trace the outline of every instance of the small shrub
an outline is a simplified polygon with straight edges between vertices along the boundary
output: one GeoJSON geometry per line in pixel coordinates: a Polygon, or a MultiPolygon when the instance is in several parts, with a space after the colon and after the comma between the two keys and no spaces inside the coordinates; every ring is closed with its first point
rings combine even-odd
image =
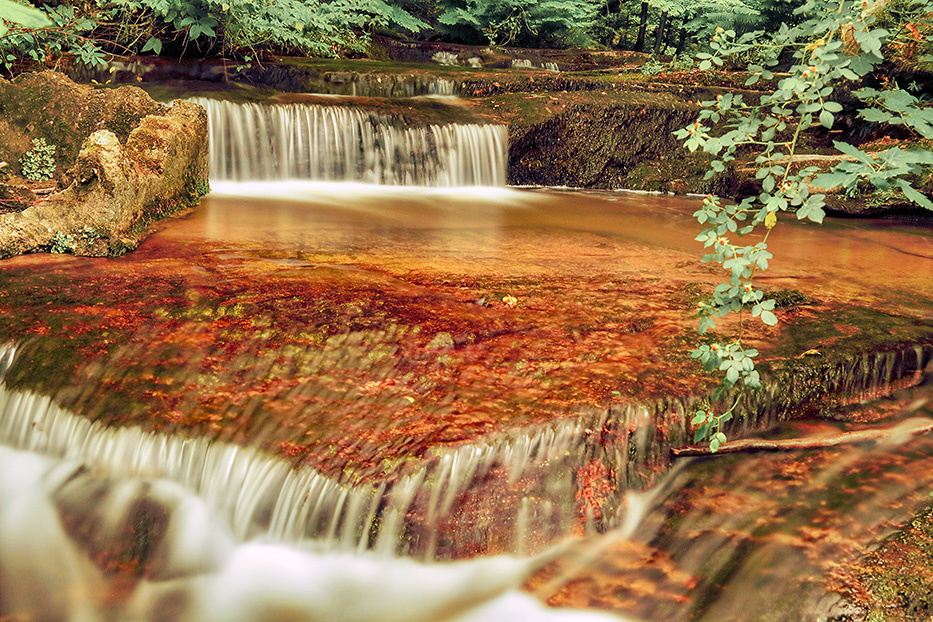
{"type": "Polygon", "coordinates": [[[56,146],[47,144],[44,138],[37,138],[32,141],[34,146],[33,149],[25,153],[20,160],[23,176],[28,179],[38,181],[52,179],[56,168],[55,159],[56,146]]]}
{"type": "Polygon", "coordinates": [[[692,57],[686,54],[682,54],[674,57],[670,62],[670,68],[673,70],[688,71],[694,68],[694,61],[692,57]]]}
{"type": "Polygon", "coordinates": [[[641,75],[648,76],[653,76],[665,71],[665,66],[652,55],[650,55],[640,70],[641,75]]]}
{"type": "Polygon", "coordinates": [[[93,227],[89,225],[85,225],[78,233],[80,240],[86,244],[91,244],[95,242],[102,237],[100,233],[93,227]]]}
{"type": "Polygon", "coordinates": [[[68,253],[73,251],[76,243],[74,237],[57,230],[51,242],[50,252],[60,254],[68,253]]]}

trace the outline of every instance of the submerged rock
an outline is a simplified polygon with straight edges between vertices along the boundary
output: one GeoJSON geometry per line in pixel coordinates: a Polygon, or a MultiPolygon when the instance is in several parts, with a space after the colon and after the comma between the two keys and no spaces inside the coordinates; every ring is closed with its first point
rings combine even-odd
{"type": "MultiPolygon", "coordinates": [[[[0,258],[47,249],[90,256],[117,255],[135,247],[147,224],[190,204],[208,190],[207,117],[201,106],[181,101],[170,107],[156,103],[142,90],[132,86],[104,92],[76,84],[61,74],[49,71],[35,74],[25,74],[10,82],[0,79],[0,157],[16,163],[27,151],[32,139],[39,138],[56,147],[56,164],[52,182],[65,189],[29,203],[21,199],[10,213],[0,214],[0,258]]],[[[21,188],[29,183],[24,180],[17,191],[15,183],[3,191],[13,196],[29,196],[21,188]]]]}

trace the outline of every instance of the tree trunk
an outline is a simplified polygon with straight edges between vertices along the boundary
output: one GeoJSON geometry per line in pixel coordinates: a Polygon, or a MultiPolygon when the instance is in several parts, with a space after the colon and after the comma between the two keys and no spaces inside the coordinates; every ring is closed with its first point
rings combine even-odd
{"type": "Polygon", "coordinates": [[[641,9],[639,29],[634,50],[640,51],[644,50],[645,37],[647,25],[649,6],[647,2],[642,2],[641,9]]]}
{"type": "Polygon", "coordinates": [[[680,30],[678,40],[676,46],[676,54],[679,55],[683,52],[685,45],[687,33],[686,29],[683,25],[680,30]]]}
{"type": "Polygon", "coordinates": [[[667,12],[662,11],[659,21],[656,34],[653,53],[656,55],[661,53],[662,49],[662,44],[664,41],[664,37],[667,19],[667,12]]]}
{"type": "Polygon", "coordinates": [[[666,46],[675,49],[675,55],[676,53],[676,49],[677,37],[679,30],[675,27],[673,18],[671,19],[667,26],[666,46]]]}

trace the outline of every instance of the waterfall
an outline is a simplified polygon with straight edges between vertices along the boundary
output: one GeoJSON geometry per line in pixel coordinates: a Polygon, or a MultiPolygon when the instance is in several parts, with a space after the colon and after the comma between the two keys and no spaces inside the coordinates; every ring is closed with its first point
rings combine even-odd
{"type": "Polygon", "coordinates": [[[291,546],[259,539],[239,542],[204,500],[167,479],[125,472],[118,475],[78,462],[0,446],[0,577],[3,581],[0,618],[14,620],[32,619],[89,622],[107,620],[181,622],[258,622],[268,620],[317,620],[421,622],[504,622],[517,619],[539,622],[609,622],[621,620],[610,614],[549,608],[532,596],[517,591],[540,561],[503,556],[444,564],[421,564],[411,560],[291,546]]]}
{"type": "Polygon", "coordinates": [[[322,550],[353,552],[371,550],[384,556],[405,555],[429,560],[457,558],[459,548],[485,550],[482,532],[460,522],[463,508],[481,509],[487,504],[483,495],[473,495],[477,485],[498,502],[481,511],[512,527],[504,530],[495,548],[509,552],[538,553],[565,536],[575,524],[601,519],[578,503],[575,474],[597,459],[608,465],[621,490],[646,483],[643,465],[659,453],[644,434],[626,431],[654,420],[665,405],[613,407],[612,411],[597,410],[552,423],[508,432],[436,453],[420,466],[383,481],[355,486],[332,479],[308,467],[298,467],[258,449],[222,443],[209,438],[188,438],[145,431],[138,427],[110,428],[59,407],[51,398],[26,391],[10,390],[1,379],[14,358],[16,346],[0,346],[0,445],[38,453],[102,469],[116,478],[148,477],[168,481],[198,495],[213,516],[228,525],[237,542],[259,537],[293,545],[313,541],[322,550]],[[462,547],[449,536],[462,529],[462,547]],[[608,433],[619,441],[602,447],[608,433]]]}
{"type": "MultiPolygon", "coordinates": [[[[295,468],[285,461],[255,449],[217,442],[207,438],[194,439],[148,432],[137,427],[109,428],[58,407],[50,398],[25,391],[12,391],[0,382],[0,445],[47,455],[105,470],[115,478],[147,476],[178,484],[201,497],[212,515],[230,526],[232,537],[239,541],[260,537],[292,545],[315,540],[321,549],[350,552],[372,549],[383,555],[408,554],[430,559],[450,557],[450,552],[437,550],[438,526],[451,520],[475,481],[493,479],[502,490],[512,489],[524,478],[536,479],[544,469],[558,470],[561,474],[523,491],[537,500],[534,508],[525,500],[519,509],[505,505],[497,509],[524,527],[513,534],[516,549],[525,551],[528,532],[548,526],[561,538],[573,519],[574,486],[570,474],[594,453],[587,432],[604,424],[600,419],[574,419],[450,450],[394,483],[350,486],[327,477],[308,467],[295,468]],[[503,480],[492,475],[502,471],[503,480]]],[[[625,419],[647,418],[646,414],[635,410],[621,415],[625,419]]],[[[614,460],[624,464],[627,458],[620,453],[614,460]]],[[[0,352],[1,362],[9,350],[0,352]]]]}
{"type": "MultiPolygon", "coordinates": [[[[649,487],[670,464],[670,447],[688,443],[685,414],[692,411],[692,400],[671,399],[645,404],[630,404],[580,410],[575,416],[542,425],[513,430],[437,452],[418,467],[373,484],[347,485],[307,467],[297,467],[255,448],[230,445],[207,438],[194,439],[143,431],[139,427],[110,428],[63,410],[48,397],[10,389],[0,382],[0,444],[101,467],[121,475],[145,474],[172,481],[200,496],[215,515],[227,523],[237,541],[260,536],[292,545],[314,540],[324,550],[352,552],[370,550],[386,555],[406,555],[428,560],[457,558],[486,548],[531,554],[542,551],[577,528],[590,532],[631,522],[633,498],[625,498],[628,490],[649,487]],[[479,513],[509,529],[501,529],[494,545],[485,541],[484,528],[471,523],[479,513]],[[592,499],[585,494],[588,480],[606,480],[610,487],[592,499]]],[[[933,351],[928,345],[854,358],[839,367],[822,368],[818,376],[835,387],[834,399],[919,384],[928,372],[933,351]]],[[[806,382],[791,395],[765,395],[749,414],[747,425],[761,430],[782,418],[772,411],[813,400],[806,382]]],[[[0,346],[0,379],[15,357],[15,346],[0,346]]]]}
{"type": "Polygon", "coordinates": [[[402,120],[345,107],[292,104],[268,104],[242,103],[196,98],[195,102],[205,107],[209,115],[211,180],[216,181],[265,181],[295,179],[322,181],[352,181],[372,184],[445,187],[505,185],[507,158],[507,139],[505,126],[460,124],[432,125],[424,127],[404,127],[402,120]]]}

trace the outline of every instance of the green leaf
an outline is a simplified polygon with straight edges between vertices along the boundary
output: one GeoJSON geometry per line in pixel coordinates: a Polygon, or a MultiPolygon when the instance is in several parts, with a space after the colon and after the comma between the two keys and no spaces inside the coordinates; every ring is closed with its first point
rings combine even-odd
{"type": "Polygon", "coordinates": [[[843,153],[854,157],[861,162],[868,164],[874,164],[874,160],[869,155],[850,144],[840,141],[834,141],[834,147],[843,153]]]}
{"type": "Polygon", "coordinates": [[[20,4],[9,0],[0,0],[0,19],[14,23],[27,28],[39,28],[51,26],[52,22],[44,12],[29,5],[20,4]]]}
{"type": "Polygon", "coordinates": [[[739,370],[735,367],[729,367],[726,373],[726,378],[731,384],[735,384],[739,378],[739,370]]]}
{"type": "Polygon", "coordinates": [[[770,326],[774,326],[778,323],[778,319],[774,313],[770,311],[765,310],[761,312],[761,320],[766,324],[770,326]]]}
{"type": "Polygon", "coordinates": [[[926,209],[933,210],[933,202],[930,198],[913,188],[910,183],[902,179],[897,179],[895,182],[901,189],[906,197],[926,209]]]}
{"type": "Polygon", "coordinates": [[[834,118],[832,113],[825,109],[823,109],[819,116],[820,123],[828,129],[831,129],[834,121],[834,118]]]}
{"type": "Polygon", "coordinates": [[[872,122],[880,122],[882,123],[890,121],[894,116],[892,113],[875,108],[867,108],[858,110],[860,116],[867,121],[872,122]]]}
{"type": "Polygon", "coordinates": [[[148,51],[153,51],[157,55],[161,54],[162,44],[160,39],[154,37],[150,37],[146,42],[142,49],[141,49],[140,53],[144,53],[148,51]]]}

